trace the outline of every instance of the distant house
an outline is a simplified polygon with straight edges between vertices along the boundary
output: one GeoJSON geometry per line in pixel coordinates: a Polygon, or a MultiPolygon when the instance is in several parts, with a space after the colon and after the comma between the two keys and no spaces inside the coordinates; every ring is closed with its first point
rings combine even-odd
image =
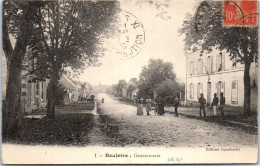
{"type": "Polygon", "coordinates": [[[78,85],[78,84],[67,77],[63,75],[63,77],[62,75],[59,81],[59,83],[65,90],[66,88],[67,93],[64,100],[64,104],[69,104],[75,102],[79,101],[78,100],[78,99],[81,89],[80,85],[78,85]]]}
{"type": "Polygon", "coordinates": [[[123,87],[122,92],[123,97],[128,98],[128,85],[127,85],[123,87]]]}
{"type": "Polygon", "coordinates": [[[127,85],[123,87],[122,91],[122,95],[126,98],[131,99],[129,100],[134,100],[134,98],[137,94],[138,90],[137,85],[137,79],[135,78],[131,78],[127,85]]]}
{"type": "MultiPolygon", "coordinates": [[[[240,64],[233,66],[234,61],[230,60],[229,53],[222,51],[215,50],[208,54],[201,54],[200,51],[194,52],[186,55],[186,95],[186,105],[196,105],[199,97],[202,92],[209,106],[212,102],[214,93],[217,93],[218,98],[221,92],[223,92],[226,99],[226,104],[232,106],[238,106],[242,107],[244,104],[244,84],[243,80],[244,72],[244,65],[240,64]]],[[[257,82],[253,83],[253,81],[257,81],[258,69],[257,64],[253,63],[251,66],[250,72],[252,84],[257,85],[257,82]]],[[[253,107],[257,108],[257,100],[252,103],[253,107]]],[[[257,98],[257,94],[252,93],[252,99],[257,98]]]]}

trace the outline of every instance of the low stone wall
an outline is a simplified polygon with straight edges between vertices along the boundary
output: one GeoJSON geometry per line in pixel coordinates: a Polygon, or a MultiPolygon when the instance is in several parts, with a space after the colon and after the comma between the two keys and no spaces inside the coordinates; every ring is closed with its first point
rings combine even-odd
{"type": "MultiPolygon", "coordinates": [[[[32,104],[28,107],[24,109],[26,110],[23,110],[28,113],[32,113],[30,112],[37,110],[37,104],[32,104]]],[[[40,106],[40,109],[46,109],[47,101],[43,102],[42,102],[40,106]]]]}

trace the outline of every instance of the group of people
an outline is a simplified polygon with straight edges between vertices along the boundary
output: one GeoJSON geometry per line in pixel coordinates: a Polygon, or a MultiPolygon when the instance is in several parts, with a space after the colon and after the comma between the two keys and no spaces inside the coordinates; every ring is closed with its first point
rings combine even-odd
{"type": "MultiPolygon", "coordinates": [[[[224,96],[222,91],[220,94],[220,99],[218,99],[217,95],[215,92],[212,104],[213,112],[214,116],[218,115],[217,114],[217,109],[218,103],[220,103],[220,107],[219,108],[221,115],[221,116],[225,116],[224,115],[225,97],[224,96]]],[[[164,107],[164,99],[160,96],[154,101],[156,102],[155,113],[156,114],[161,115],[165,114],[164,107]]],[[[203,112],[203,116],[206,117],[205,104],[206,106],[206,100],[204,97],[203,92],[198,100],[200,111],[199,113],[201,117],[203,112]]],[[[137,110],[137,115],[143,115],[143,105],[144,101],[142,97],[140,98],[136,98],[137,110]]],[[[152,103],[152,99],[148,96],[145,103],[146,103],[146,111],[147,115],[151,115],[150,114],[152,103]]],[[[175,108],[175,115],[178,116],[178,115],[179,98],[176,96],[175,95],[173,105],[175,108]]]]}
{"type": "MultiPolygon", "coordinates": [[[[217,114],[217,109],[218,103],[220,103],[220,107],[219,107],[221,114],[221,116],[224,116],[224,110],[225,102],[225,98],[223,94],[223,92],[221,92],[220,95],[220,101],[218,98],[216,93],[214,93],[214,96],[212,104],[213,112],[214,116],[218,115],[217,114]]],[[[206,113],[205,109],[206,99],[204,97],[203,93],[202,93],[198,101],[200,106],[200,117],[202,114],[202,110],[203,112],[204,117],[206,117],[206,113]]]]}
{"type": "MultiPolygon", "coordinates": [[[[164,107],[164,103],[165,103],[163,98],[160,96],[154,101],[156,101],[155,114],[161,115],[165,114],[164,107]]],[[[144,101],[143,98],[136,98],[137,108],[137,115],[143,115],[143,105],[144,101]]],[[[152,103],[152,99],[148,96],[146,100],[146,111],[147,115],[151,115],[150,114],[152,103]]],[[[177,109],[179,105],[179,99],[176,95],[174,98],[175,115],[178,116],[178,112],[177,109]]]]}

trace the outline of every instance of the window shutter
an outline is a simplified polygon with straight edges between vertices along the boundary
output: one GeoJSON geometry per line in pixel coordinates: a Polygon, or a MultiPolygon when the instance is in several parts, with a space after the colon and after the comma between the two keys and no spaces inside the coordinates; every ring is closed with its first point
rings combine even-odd
{"type": "Polygon", "coordinates": [[[200,85],[201,93],[203,93],[203,83],[200,84],[201,86],[200,85]]]}
{"type": "Polygon", "coordinates": [[[190,99],[192,99],[192,84],[190,84],[190,99]]]}
{"type": "Polygon", "coordinates": [[[190,63],[190,75],[192,75],[192,60],[190,63]]]}
{"type": "Polygon", "coordinates": [[[223,82],[225,81],[221,82],[221,92],[223,92],[224,97],[225,95],[225,82],[223,82]]]}
{"type": "Polygon", "coordinates": [[[210,64],[210,73],[213,72],[213,56],[210,56],[211,61],[210,64]]]}
{"type": "Polygon", "coordinates": [[[238,90],[237,92],[238,88],[238,84],[236,83],[238,83],[237,80],[233,80],[232,82],[231,89],[231,102],[236,103],[237,103],[237,101],[238,95],[237,97],[238,94],[238,90]]]}
{"type": "Polygon", "coordinates": [[[203,71],[203,59],[201,59],[201,74],[205,73],[203,71]]]}
{"type": "Polygon", "coordinates": [[[219,92],[218,91],[218,82],[216,82],[215,85],[215,93],[219,92]]]}
{"type": "Polygon", "coordinates": [[[194,64],[195,64],[193,60],[192,63],[191,74],[194,75],[194,64]]]}
{"type": "Polygon", "coordinates": [[[221,61],[222,65],[222,70],[225,70],[225,54],[222,54],[222,63],[221,61]]]}
{"type": "Polygon", "coordinates": [[[187,97],[191,98],[190,97],[190,83],[187,87],[187,97]]]}
{"type": "Polygon", "coordinates": [[[191,99],[193,99],[194,93],[194,86],[195,85],[191,84],[191,99]]]}
{"type": "Polygon", "coordinates": [[[209,55],[206,59],[205,67],[206,71],[204,72],[209,73],[210,73],[210,68],[209,70],[210,64],[210,58],[209,55]]]}
{"type": "Polygon", "coordinates": [[[190,65],[190,75],[192,75],[192,72],[193,64],[191,60],[190,65]]]}
{"type": "Polygon", "coordinates": [[[216,71],[218,71],[218,70],[219,66],[218,68],[219,64],[219,55],[217,53],[216,60],[216,71]]]}
{"type": "Polygon", "coordinates": [[[198,65],[199,67],[198,63],[199,65],[199,60],[197,60],[196,63],[196,68],[195,72],[196,70],[195,75],[199,74],[198,73],[198,65]]]}
{"type": "Polygon", "coordinates": [[[200,83],[198,83],[197,86],[197,98],[199,98],[200,94],[200,83]]]}

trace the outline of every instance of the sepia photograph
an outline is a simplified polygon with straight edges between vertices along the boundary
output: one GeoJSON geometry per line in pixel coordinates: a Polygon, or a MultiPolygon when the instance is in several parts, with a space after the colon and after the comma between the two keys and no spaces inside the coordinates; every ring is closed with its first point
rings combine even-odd
{"type": "Polygon", "coordinates": [[[258,0],[1,0],[2,41],[1,64],[1,130],[1,164],[256,164],[258,160],[258,27],[258,0]]]}

